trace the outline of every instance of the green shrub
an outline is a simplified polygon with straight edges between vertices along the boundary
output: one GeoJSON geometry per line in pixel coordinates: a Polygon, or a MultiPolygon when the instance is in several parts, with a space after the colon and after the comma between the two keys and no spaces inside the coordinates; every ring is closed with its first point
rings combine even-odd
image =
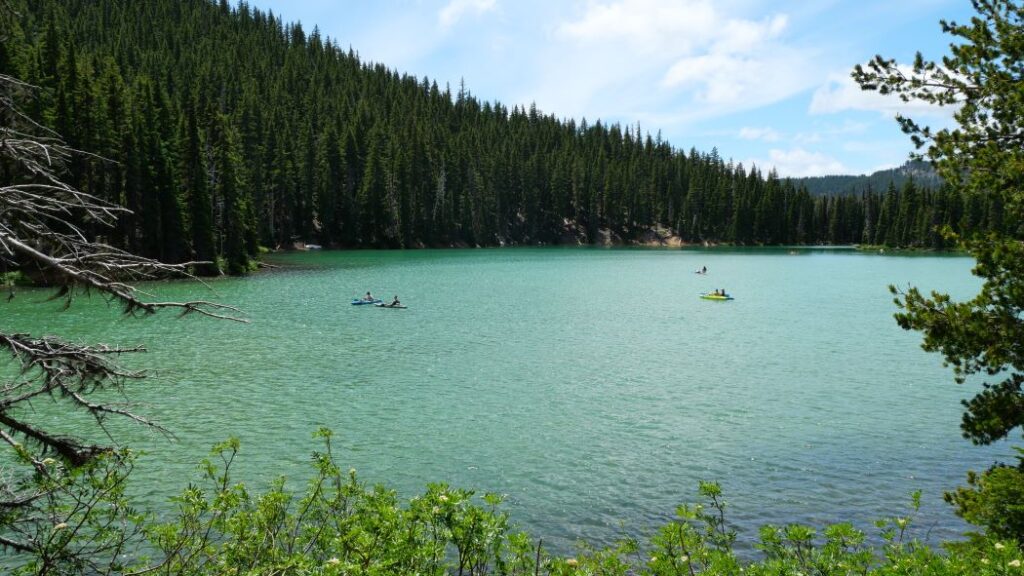
{"type": "MultiPolygon", "coordinates": [[[[802,525],[762,526],[755,550],[739,556],[735,550],[736,534],[728,523],[726,502],[719,484],[703,481],[698,488],[702,502],[678,507],[675,518],[645,540],[629,537],[602,548],[581,543],[573,557],[551,555],[539,541],[513,528],[497,494],[482,495],[441,484],[430,484],[424,493],[403,502],[392,489],[360,483],[354,470],[342,471],[332,452],[330,430],[316,432],[325,447],[312,455],[313,472],[302,494],[289,491],[281,478],[260,495],[233,480],[230,472],[240,449],[237,439],[219,444],[202,464],[204,479],[175,498],[176,512],[161,522],[134,510],[125,499],[124,484],[134,460],[130,454],[112,454],[83,469],[66,470],[55,462],[35,479],[50,494],[49,523],[19,524],[14,517],[0,518],[0,536],[20,525],[42,527],[34,540],[47,543],[35,557],[23,557],[14,574],[109,574],[142,573],[185,575],[259,574],[298,575],[552,575],[653,576],[740,575],[765,576],[932,575],[1023,576],[1021,551],[1016,540],[982,536],[941,549],[919,542],[914,517],[921,496],[915,493],[910,513],[878,521],[882,545],[871,545],[866,533],[845,522],[820,529],[802,525]]],[[[1005,472],[996,469],[981,486],[984,494],[994,494],[992,479],[1005,472]]]]}
{"type": "Polygon", "coordinates": [[[972,471],[968,473],[967,485],[945,495],[947,501],[955,506],[957,514],[972,524],[984,528],[987,535],[996,538],[1024,542],[1024,468],[1024,459],[1019,458],[1022,462],[1016,467],[997,465],[979,475],[972,471]]]}

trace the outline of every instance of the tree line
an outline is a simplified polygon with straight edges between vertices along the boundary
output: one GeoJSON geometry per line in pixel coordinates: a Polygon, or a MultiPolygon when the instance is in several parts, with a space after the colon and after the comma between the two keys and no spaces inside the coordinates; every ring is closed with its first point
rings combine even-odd
{"type": "Polygon", "coordinates": [[[963,234],[1002,228],[1002,206],[988,198],[908,182],[852,195],[815,196],[799,183],[722,159],[718,152],[684,151],[638,127],[559,118],[536,109],[478,100],[462,85],[455,90],[363,60],[334,40],[241,2],[233,6],[225,0],[10,0],[18,15],[0,47],[0,71],[39,87],[28,113],[83,152],[66,163],[67,181],[80,190],[129,209],[114,231],[93,229],[104,241],[135,253],[173,263],[194,260],[213,262],[199,273],[244,273],[261,247],[287,246],[297,240],[339,247],[483,246],[641,240],[655,230],[692,242],[778,245],[863,243],[942,248],[948,244],[937,228],[946,225],[963,234]]]}

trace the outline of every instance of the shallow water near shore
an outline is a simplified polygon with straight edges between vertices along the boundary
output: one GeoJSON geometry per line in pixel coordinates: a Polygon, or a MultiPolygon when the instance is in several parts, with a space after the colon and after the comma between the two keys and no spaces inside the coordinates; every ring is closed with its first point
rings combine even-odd
{"type": "Polygon", "coordinates": [[[310,471],[311,434],[319,425],[334,428],[341,465],[410,497],[434,480],[505,495],[513,521],[556,551],[569,552],[578,538],[604,544],[625,533],[642,536],[672,517],[677,504],[695,500],[698,480],[720,480],[730,505],[730,520],[748,542],[763,523],[852,521],[870,532],[873,519],[905,512],[912,490],[924,491],[919,523],[934,541],[954,537],[965,529],[941,500],[941,492],[962,483],[967,468],[981,469],[1012,452],[1008,444],[977,448],[959,436],[960,399],[974,394],[975,386],[956,386],[940,358],[919,350],[920,334],[904,332],[894,322],[889,284],[935,289],[963,298],[974,294],[981,283],[969,273],[973,260],[958,256],[881,256],[846,250],[697,250],[518,248],[514,249],[314,252],[273,256],[283,268],[246,278],[145,286],[157,299],[211,299],[241,307],[252,322],[246,325],[197,317],[123,318],[99,299],[79,300],[65,313],[46,291],[24,290],[0,308],[0,328],[114,344],[146,344],[151,352],[126,361],[155,370],[154,378],[131,386],[136,409],[175,432],[173,443],[134,425],[117,424],[114,429],[148,452],[137,468],[136,490],[157,509],[197,477],[196,465],[212,444],[232,435],[242,439],[238,478],[257,484],[285,474],[298,490],[310,471]],[[348,303],[368,290],[387,300],[397,293],[408,310],[385,310],[348,303]],[[737,299],[727,302],[702,301],[698,294],[722,287],[737,299]]]}

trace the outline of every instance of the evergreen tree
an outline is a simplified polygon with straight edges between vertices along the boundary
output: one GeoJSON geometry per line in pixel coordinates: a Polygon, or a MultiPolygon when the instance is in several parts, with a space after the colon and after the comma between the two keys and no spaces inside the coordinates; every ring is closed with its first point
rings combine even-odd
{"type": "MultiPolygon", "coordinates": [[[[967,24],[941,22],[944,31],[956,37],[941,65],[926,61],[919,53],[910,74],[896,68],[895,61],[877,57],[867,68],[857,67],[852,75],[864,88],[896,93],[907,99],[942,105],[956,105],[956,127],[934,131],[905,117],[898,120],[949,183],[979,205],[969,207],[962,238],[977,262],[972,273],[984,280],[980,293],[971,300],[956,302],[943,293],[922,294],[916,287],[904,292],[892,288],[902,310],[896,317],[902,328],[922,331],[924,350],[941,352],[961,384],[974,374],[989,381],[967,402],[961,427],[966,437],[981,445],[997,441],[1024,427],[1024,296],[1024,227],[1024,84],[1019,63],[1024,61],[1024,44],[1020,42],[1024,28],[1024,8],[1007,0],[974,0],[977,15],[967,24]],[[986,219],[990,231],[983,235],[972,229],[978,212],[986,219]]],[[[969,474],[968,486],[946,496],[966,519],[987,526],[1000,538],[1024,539],[1020,510],[1024,509],[1024,475],[999,465],[982,475],[969,474]]]]}
{"type": "Polygon", "coordinates": [[[213,209],[209,188],[207,170],[203,152],[204,147],[199,130],[199,120],[195,105],[191,102],[186,114],[187,132],[187,141],[184,168],[191,228],[190,232],[192,251],[194,260],[202,263],[197,265],[197,274],[208,275],[219,273],[219,269],[216,263],[216,255],[213,220],[213,209]]]}
{"type": "MultiPolygon", "coordinates": [[[[349,247],[521,244],[642,239],[657,228],[689,242],[768,244],[870,241],[894,245],[935,246],[935,222],[950,223],[963,235],[1015,225],[1005,201],[973,196],[959,189],[940,197],[919,183],[912,194],[897,193],[880,198],[858,192],[842,195],[842,201],[809,194],[803,184],[724,160],[717,151],[679,150],[634,126],[559,120],[534,106],[506,108],[497,102],[480,102],[463,83],[454,94],[433,82],[361,62],[355,53],[246,4],[207,0],[69,0],[18,3],[19,15],[0,31],[0,69],[20,67],[42,88],[30,111],[35,118],[63,133],[71,145],[97,154],[70,161],[70,183],[134,210],[115,231],[101,230],[115,246],[163,258],[233,262],[231,272],[244,271],[261,246],[286,247],[299,240],[349,247]]],[[[217,274],[215,264],[198,266],[198,274],[217,274]]]]}

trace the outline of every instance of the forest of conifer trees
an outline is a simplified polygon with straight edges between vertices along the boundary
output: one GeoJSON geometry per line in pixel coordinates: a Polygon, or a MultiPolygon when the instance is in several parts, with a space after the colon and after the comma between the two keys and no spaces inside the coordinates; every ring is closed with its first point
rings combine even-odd
{"type": "MultiPolygon", "coordinates": [[[[869,244],[931,248],[948,247],[939,227],[965,233],[1004,227],[999,200],[907,184],[850,195],[812,195],[794,182],[722,159],[718,152],[684,151],[638,127],[561,119],[540,110],[480,101],[461,86],[456,91],[361,60],[352,48],[242,3],[233,6],[225,0],[11,0],[17,14],[0,41],[0,71],[37,86],[28,112],[82,152],[65,168],[69,182],[83,191],[130,208],[115,231],[93,230],[111,244],[171,263],[196,260],[215,262],[198,273],[245,273],[261,247],[288,247],[298,240],[338,247],[478,246],[574,242],[594,243],[608,237],[634,242],[658,228],[687,242],[733,243],[742,245],[869,244]]],[[[11,169],[0,164],[0,177],[12,179],[11,169]]]]}

